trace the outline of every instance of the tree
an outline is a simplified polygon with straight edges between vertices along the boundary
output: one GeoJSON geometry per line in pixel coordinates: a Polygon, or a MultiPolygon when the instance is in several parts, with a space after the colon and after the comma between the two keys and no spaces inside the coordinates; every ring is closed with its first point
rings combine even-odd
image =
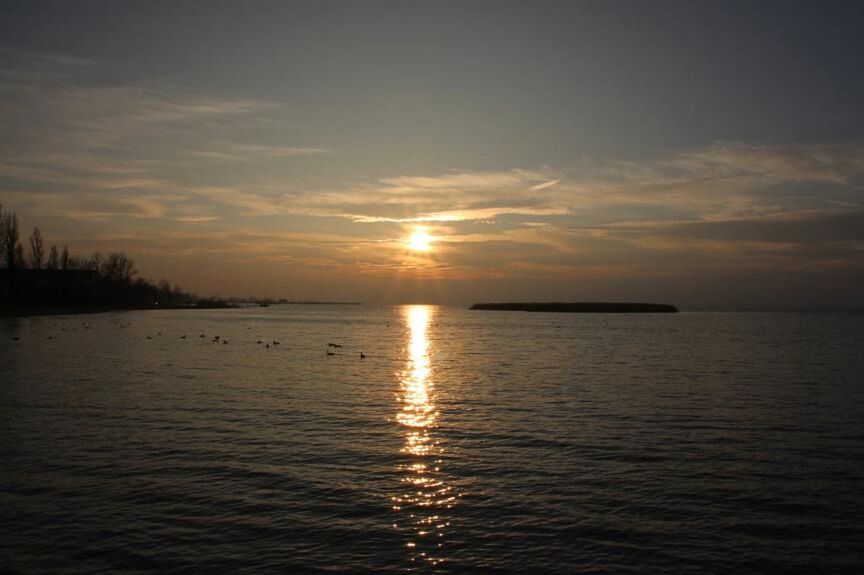
{"type": "Polygon", "coordinates": [[[103,266],[103,276],[110,282],[117,284],[129,284],[137,272],[134,266],[134,261],[126,256],[124,252],[113,252],[107,258],[103,266]]]}
{"type": "Polygon", "coordinates": [[[80,270],[87,269],[87,261],[80,257],[75,256],[71,256],[68,258],[67,269],[72,270],[80,270]]]}
{"type": "Polygon", "coordinates": [[[60,256],[60,269],[65,270],[69,270],[69,259],[70,255],[69,254],[68,247],[64,246],[60,256]]]}
{"type": "Polygon", "coordinates": [[[41,269],[45,256],[43,240],[41,232],[38,227],[35,226],[30,238],[31,262],[31,267],[34,269],[41,269]]]}
{"type": "Polygon", "coordinates": [[[21,268],[25,267],[25,262],[24,249],[22,243],[18,242],[15,247],[14,257],[15,263],[15,268],[21,268]]]}
{"type": "Polygon", "coordinates": [[[56,245],[52,245],[50,248],[49,253],[47,260],[46,267],[48,269],[59,269],[59,258],[58,251],[56,245]]]}
{"type": "Polygon", "coordinates": [[[179,304],[187,302],[187,295],[183,291],[179,284],[175,284],[173,289],[172,300],[174,304],[179,304]]]}
{"type": "Polygon", "coordinates": [[[17,215],[13,212],[2,214],[2,222],[0,222],[0,234],[2,237],[3,257],[5,264],[8,269],[13,270],[23,266],[23,247],[20,242],[19,237],[19,228],[17,215]]]}
{"type": "Polygon", "coordinates": [[[88,261],[84,265],[85,268],[91,270],[101,273],[104,262],[104,257],[98,252],[94,252],[88,261]]]}
{"type": "Polygon", "coordinates": [[[169,305],[173,303],[173,294],[170,282],[164,279],[160,279],[157,285],[158,293],[159,303],[163,305],[169,305]]]}

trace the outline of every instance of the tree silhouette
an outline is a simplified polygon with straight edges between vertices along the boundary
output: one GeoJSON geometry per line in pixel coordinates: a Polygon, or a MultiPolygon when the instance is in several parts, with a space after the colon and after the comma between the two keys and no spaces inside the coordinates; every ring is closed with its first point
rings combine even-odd
{"type": "Polygon", "coordinates": [[[32,269],[41,269],[42,267],[45,256],[43,238],[40,229],[35,226],[30,238],[31,264],[32,269]]]}
{"type": "Polygon", "coordinates": [[[110,282],[117,284],[129,284],[137,272],[134,266],[134,261],[126,256],[124,252],[114,252],[109,255],[102,267],[102,274],[104,278],[110,282]]]}
{"type": "Polygon", "coordinates": [[[173,286],[166,280],[161,280],[157,286],[140,277],[132,259],[122,252],[115,252],[104,256],[97,252],[88,257],[73,256],[66,245],[59,252],[56,245],[51,245],[46,257],[45,243],[40,227],[34,227],[29,239],[30,260],[25,260],[25,247],[19,239],[19,220],[14,212],[4,211],[0,204],[0,262],[6,269],[0,273],[0,307],[21,305],[26,306],[114,306],[138,308],[151,308],[157,306],[196,306],[201,307],[226,306],[224,302],[204,300],[183,292],[178,285],[173,286]],[[39,270],[53,270],[49,274],[39,270]]]}
{"type": "Polygon", "coordinates": [[[53,269],[51,270],[59,269],[59,258],[58,251],[56,245],[52,245],[50,248],[47,260],[46,267],[48,269],[53,269]]]}
{"type": "Polygon", "coordinates": [[[103,266],[105,261],[104,257],[98,252],[94,252],[89,259],[84,264],[85,269],[94,270],[92,271],[101,272],[103,266]]]}
{"type": "Polygon", "coordinates": [[[0,223],[0,235],[2,235],[2,239],[3,257],[5,265],[9,270],[15,270],[24,266],[23,247],[20,242],[18,220],[17,215],[13,212],[3,213],[0,223]]]}
{"type": "Polygon", "coordinates": [[[60,269],[65,270],[69,270],[69,254],[68,247],[64,246],[60,256],[60,269]]]}

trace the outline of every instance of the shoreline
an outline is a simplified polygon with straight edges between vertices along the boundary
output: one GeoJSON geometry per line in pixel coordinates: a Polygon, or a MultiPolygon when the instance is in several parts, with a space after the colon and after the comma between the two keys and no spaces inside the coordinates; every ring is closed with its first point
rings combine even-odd
{"type": "Polygon", "coordinates": [[[165,306],[37,306],[0,307],[0,318],[13,318],[43,316],[76,315],[82,315],[112,312],[135,311],[174,310],[203,310],[226,309],[242,309],[240,306],[227,305],[199,306],[173,305],[165,306]]]}
{"type": "Polygon", "coordinates": [[[276,303],[264,305],[258,304],[250,304],[216,301],[216,302],[192,305],[135,306],[110,306],[106,305],[80,306],[20,306],[12,307],[0,306],[0,318],[14,318],[44,316],[75,315],[97,314],[111,312],[137,311],[178,310],[244,310],[281,305],[326,305],[357,306],[364,305],[360,302],[344,302],[304,301],[276,303]]]}

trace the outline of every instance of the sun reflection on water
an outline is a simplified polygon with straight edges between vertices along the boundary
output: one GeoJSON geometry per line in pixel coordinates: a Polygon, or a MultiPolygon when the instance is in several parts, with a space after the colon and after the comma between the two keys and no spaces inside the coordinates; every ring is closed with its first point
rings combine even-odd
{"type": "Polygon", "coordinates": [[[393,509],[398,514],[394,526],[405,534],[412,561],[425,561],[437,566],[444,562],[443,552],[445,529],[450,525],[448,510],[452,508],[458,497],[446,483],[441,468],[443,449],[434,435],[438,414],[436,407],[431,365],[428,329],[435,310],[428,306],[408,306],[404,312],[409,337],[406,366],[400,377],[401,387],[399,397],[401,408],[396,419],[404,428],[405,437],[402,452],[409,460],[399,465],[403,488],[398,496],[393,497],[393,509]]]}

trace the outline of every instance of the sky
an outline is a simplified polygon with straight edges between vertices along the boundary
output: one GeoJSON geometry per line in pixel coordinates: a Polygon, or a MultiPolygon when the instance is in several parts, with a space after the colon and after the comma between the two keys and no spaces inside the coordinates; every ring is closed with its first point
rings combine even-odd
{"type": "Polygon", "coordinates": [[[466,304],[475,301],[654,301],[689,308],[864,307],[864,3],[820,1],[503,1],[57,2],[1,0],[0,13],[0,204],[17,213],[27,236],[38,225],[48,244],[68,245],[74,255],[124,250],[148,280],[166,279],[198,294],[396,303],[466,304]]]}

